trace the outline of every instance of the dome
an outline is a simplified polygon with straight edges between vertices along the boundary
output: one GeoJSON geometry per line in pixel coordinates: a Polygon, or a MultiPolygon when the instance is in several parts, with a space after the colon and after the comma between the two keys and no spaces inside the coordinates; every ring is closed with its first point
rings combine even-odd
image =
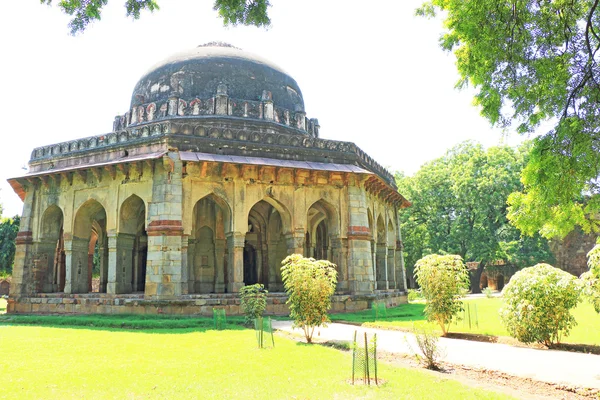
{"type": "Polygon", "coordinates": [[[301,92],[295,80],[275,64],[260,57],[227,44],[213,42],[172,55],[154,66],[139,80],[134,89],[131,101],[131,107],[152,102],[163,102],[173,95],[186,100],[211,98],[224,91],[229,98],[240,101],[260,101],[269,91],[274,105],[292,112],[304,112],[304,104],[301,92]]]}

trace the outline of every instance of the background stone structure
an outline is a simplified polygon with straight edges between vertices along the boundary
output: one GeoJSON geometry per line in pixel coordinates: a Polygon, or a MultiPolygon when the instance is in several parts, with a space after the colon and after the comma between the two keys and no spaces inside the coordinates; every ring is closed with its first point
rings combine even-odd
{"type": "MultiPolygon", "coordinates": [[[[8,180],[24,202],[9,301],[9,312],[210,312],[212,306],[227,306],[230,313],[239,311],[236,293],[244,284],[263,283],[272,292],[282,292],[280,263],[288,254],[297,253],[330,260],[338,266],[339,280],[334,309],[338,311],[366,308],[376,298],[392,304],[402,301],[406,285],[399,218],[400,209],[410,205],[397,191],[392,175],[352,143],[320,139],[318,120],[306,118],[301,91],[295,81],[277,66],[231,46],[213,43],[175,55],[153,67],[135,86],[129,112],[115,118],[113,133],[33,149],[27,175],[8,180]],[[92,271],[100,273],[99,285],[92,286],[92,271]]],[[[270,297],[268,312],[285,312],[281,293],[270,297]]]]}

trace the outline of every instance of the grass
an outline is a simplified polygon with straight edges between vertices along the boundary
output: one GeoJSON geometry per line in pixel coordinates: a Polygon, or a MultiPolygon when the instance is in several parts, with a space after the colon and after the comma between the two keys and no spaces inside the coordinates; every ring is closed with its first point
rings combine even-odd
{"type": "Polygon", "coordinates": [[[2,390],[15,398],[25,399],[120,398],[233,398],[256,399],[272,398],[351,399],[402,399],[417,398],[440,399],[456,398],[465,399],[505,399],[510,397],[465,386],[455,381],[438,378],[418,370],[398,368],[381,363],[378,375],[388,381],[381,387],[351,386],[346,381],[351,375],[351,357],[349,353],[317,345],[308,345],[277,337],[275,349],[257,350],[255,336],[253,330],[196,330],[192,331],[170,330],[162,334],[116,330],[1,325],[0,330],[0,353],[5,364],[11,368],[3,375],[2,390]]]}
{"type": "MultiPolygon", "coordinates": [[[[151,330],[194,329],[209,329],[214,327],[214,322],[212,318],[204,317],[165,315],[66,315],[61,316],[55,315],[10,315],[0,316],[0,324],[23,325],[35,325],[55,327],[90,327],[106,329],[151,330]]],[[[245,318],[239,316],[227,317],[227,325],[228,329],[243,329],[242,325],[245,318]]]]}
{"type": "MultiPolygon", "coordinates": [[[[465,317],[462,321],[456,321],[450,325],[450,332],[470,333],[497,336],[509,336],[502,323],[498,312],[503,303],[502,298],[477,298],[465,300],[465,307],[470,308],[471,318],[471,327],[468,323],[468,314],[460,314],[465,317]],[[477,318],[478,326],[474,323],[477,318]]],[[[349,314],[338,314],[330,316],[332,320],[351,322],[373,327],[411,329],[414,322],[425,320],[423,312],[425,305],[421,303],[411,303],[388,309],[386,318],[379,318],[376,322],[372,310],[368,310],[349,314]]],[[[563,338],[562,342],[592,345],[600,346],[600,314],[596,313],[589,302],[582,302],[572,311],[578,324],[571,332],[569,336],[563,338]]]]}

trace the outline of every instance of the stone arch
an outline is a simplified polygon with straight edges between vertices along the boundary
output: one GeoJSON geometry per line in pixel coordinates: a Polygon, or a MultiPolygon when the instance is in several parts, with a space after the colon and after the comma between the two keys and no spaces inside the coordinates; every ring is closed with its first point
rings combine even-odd
{"type": "Polygon", "coordinates": [[[70,252],[67,248],[66,267],[66,275],[65,292],[70,293],[86,293],[90,291],[91,281],[92,278],[89,270],[90,250],[91,241],[95,240],[93,236],[98,235],[98,231],[106,232],[106,210],[96,199],[89,199],[80,206],[75,215],[72,232],[73,232],[70,252]]]}
{"type": "Polygon", "coordinates": [[[40,232],[37,247],[38,259],[34,269],[36,292],[62,292],[64,289],[66,276],[64,242],[63,229],[64,217],[62,209],[56,205],[50,205],[44,212],[41,219],[40,232]]]}
{"type": "Polygon", "coordinates": [[[226,244],[226,235],[231,232],[231,209],[224,199],[212,192],[196,201],[192,213],[192,228],[188,241],[187,267],[188,271],[188,292],[193,293],[223,293],[228,283],[228,276],[227,271],[229,254],[226,244]]]}
{"type": "Polygon", "coordinates": [[[245,234],[244,247],[244,284],[263,283],[270,291],[279,291],[283,289],[280,270],[281,262],[287,255],[287,244],[285,235],[290,229],[289,223],[291,219],[287,209],[282,204],[271,198],[267,198],[254,204],[248,213],[248,228],[245,234]]]}
{"type": "Polygon", "coordinates": [[[138,196],[133,194],[123,201],[119,209],[119,219],[118,230],[116,238],[116,254],[115,273],[111,275],[110,282],[108,282],[109,291],[112,293],[122,293],[143,292],[145,288],[146,274],[146,267],[148,243],[148,238],[146,230],[146,206],[143,200],[138,196]]]}
{"type": "Polygon", "coordinates": [[[272,206],[280,215],[282,221],[284,233],[291,232],[292,228],[292,219],[291,214],[287,207],[283,203],[272,197],[267,196],[260,200],[252,206],[248,212],[248,216],[251,210],[258,204],[262,202],[265,202],[272,206]]]}
{"type": "Polygon", "coordinates": [[[307,242],[306,244],[307,248],[305,252],[308,256],[318,259],[326,259],[333,262],[332,247],[332,238],[338,238],[340,231],[338,214],[335,208],[323,199],[321,199],[314,202],[307,210],[307,242]]]}
{"type": "Polygon", "coordinates": [[[375,255],[377,288],[382,290],[387,289],[387,232],[382,214],[377,217],[376,225],[375,244],[376,248],[375,255]]]}

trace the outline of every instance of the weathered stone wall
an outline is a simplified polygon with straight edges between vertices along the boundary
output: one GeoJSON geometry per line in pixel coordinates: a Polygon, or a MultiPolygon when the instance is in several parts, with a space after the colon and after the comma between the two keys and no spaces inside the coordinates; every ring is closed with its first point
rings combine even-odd
{"type": "MultiPolygon", "coordinates": [[[[176,300],[148,300],[139,295],[120,296],[83,294],[77,295],[49,294],[40,294],[34,297],[21,297],[18,302],[11,298],[8,301],[7,313],[24,314],[52,314],[56,313],[65,314],[164,314],[213,316],[213,308],[225,309],[228,315],[242,315],[239,296],[232,294],[184,296],[176,300]]],[[[387,308],[407,303],[407,297],[400,292],[371,295],[333,295],[331,313],[351,312],[371,308],[373,302],[385,302],[387,308]]],[[[289,310],[286,304],[287,298],[284,294],[269,294],[267,300],[267,307],[265,313],[269,315],[289,315],[289,310]]]]}
{"type": "Polygon", "coordinates": [[[576,276],[579,276],[588,270],[587,259],[587,255],[596,243],[597,235],[583,233],[579,228],[569,233],[563,240],[554,240],[550,241],[550,248],[556,260],[554,266],[570,273],[576,276]]]}

